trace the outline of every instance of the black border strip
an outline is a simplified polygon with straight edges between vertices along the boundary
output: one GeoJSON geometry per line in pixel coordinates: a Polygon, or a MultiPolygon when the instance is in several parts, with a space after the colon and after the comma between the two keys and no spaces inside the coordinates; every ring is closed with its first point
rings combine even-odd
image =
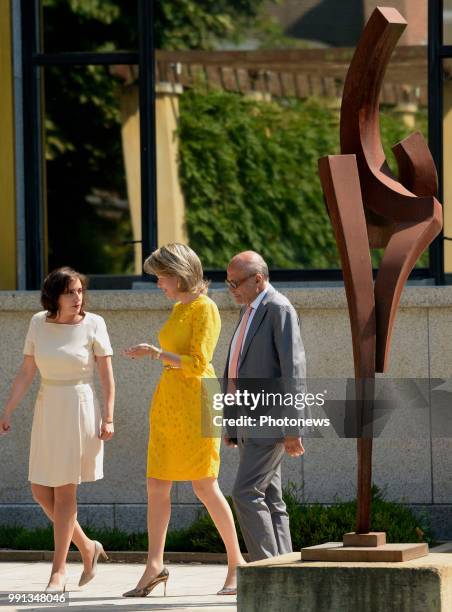
{"type": "Polygon", "coordinates": [[[142,261],[157,247],[157,182],[156,149],[155,100],[155,62],[154,39],[154,22],[153,17],[154,3],[147,0],[138,0],[139,55],[140,72],[139,77],[140,90],[139,94],[140,118],[141,165],[140,169],[141,183],[141,193],[142,261]]]}
{"type": "MultiPolygon", "coordinates": [[[[444,50],[442,46],[443,14],[443,0],[429,0],[428,9],[428,116],[429,146],[438,172],[438,201],[443,202],[443,137],[442,130],[443,102],[442,69],[441,55],[444,50]]],[[[430,273],[435,279],[436,284],[441,285],[445,284],[444,267],[444,249],[443,230],[429,247],[430,263],[430,273]]]]}
{"type": "Polygon", "coordinates": [[[127,65],[138,64],[139,60],[139,54],[135,52],[119,52],[78,52],[56,53],[51,54],[43,53],[35,53],[32,58],[32,63],[36,66],[73,65],[127,65]]]}
{"type": "Polygon", "coordinates": [[[41,134],[42,125],[41,118],[40,68],[33,66],[32,57],[38,52],[40,41],[40,15],[39,0],[22,0],[21,6],[23,54],[23,124],[24,134],[23,147],[25,180],[24,185],[25,235],[26,289],[39,289],[44,273],[44,231],[43,180],[42,166],[43,154],[41,134]]]}

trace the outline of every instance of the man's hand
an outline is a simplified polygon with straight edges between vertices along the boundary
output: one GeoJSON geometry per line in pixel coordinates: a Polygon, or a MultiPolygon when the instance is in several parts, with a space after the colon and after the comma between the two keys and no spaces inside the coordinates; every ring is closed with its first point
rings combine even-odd
{"type": "Polygon", "coordinates": [[[237,446],[237,445],[229,436],[225,435],[224,435],[223,439],[226,446],[230,448],[236,448],[237,446]]]}
{"type": "Polygon", "coordinates": [[[303,455],[305,451],[301,441],[301,437],[286,437],[284,441],[285,452],[290,456],[295,457],[303,455]]]}

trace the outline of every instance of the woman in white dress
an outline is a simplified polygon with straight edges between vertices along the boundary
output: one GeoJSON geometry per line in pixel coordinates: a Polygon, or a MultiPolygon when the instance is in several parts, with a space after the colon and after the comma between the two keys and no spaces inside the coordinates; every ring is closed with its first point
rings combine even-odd
{"type": "Polygon", "coordinates": [[[64,267],[51,272],[44,281],[41,297],[41,302],[45,310],[32,316],[25,342],[23,364],[13,383],[11,392],[0,420],[0,434],[11,431],[11,415],[25,395],[38,369],[42,378],[35,406],[32,429],[29,465],[29,477],[33,496],[53,523],[55,547],[52,570],[47,590],[64,590],[66,559],[71,539],[79,549],[83,560],[84,568],[79,585],[87,584],[94,576],[99,555],[106,556],[101,544],[88,538],[77,521],[77,485],[82,482],[93,481],[103,477],[103,441],[113,437],[114,382],[111,361],[112,350],[104,320],[101,316],[84,311],[84,299],[87,281],[85,277],[70,268],[64,267]],[[96,362],[103,392],[103,416],[100,411],[93,385],[94,366],[96,362]]]}

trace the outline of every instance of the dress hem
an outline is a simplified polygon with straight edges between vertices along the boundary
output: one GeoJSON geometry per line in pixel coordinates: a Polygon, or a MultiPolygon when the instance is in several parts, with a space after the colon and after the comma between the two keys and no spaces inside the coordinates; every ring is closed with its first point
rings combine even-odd
{"type": "Polygon", "coordinates": [[[87,482],[94,482],[96,481],[104,478],[104,475],[89,479],[80,479],[76,482],[72,481],[55,484],[50,484],[47,482],[39,482],[35,480],[28,478],[28,481],[32,484],[36,484],[42,486],[55,487],[64,486],[69,484],[73,484],[78,485],[87,482]]]}

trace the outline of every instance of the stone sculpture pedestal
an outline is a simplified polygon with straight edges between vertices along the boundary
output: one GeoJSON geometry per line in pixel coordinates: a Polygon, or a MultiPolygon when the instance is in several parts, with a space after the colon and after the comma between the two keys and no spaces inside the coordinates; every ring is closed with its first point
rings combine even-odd
{"type": "Polygon", "coordinates": [[[300,553],[296,552],[266,560],[258,561],[238,568],[238,612],[281,612],[333,612],[361,612],[365,610],[376,612],[450,612],[452,608],[452,554],[431,553],[426,556],[403,563],[370,562],[309,562],[300,560],[300,553]]]}
{"type": "Polygon", "coordinates": [[[352,532],[344,535],[343,542],[330,542],[319,545],[303,548],[301,552],[301,560],[306,561],[339,561],[362,562],[400,562],[407,561],[425,556],[429,553],[428,545],[424,543],[398,543],[386,544],[386,532],[370,532],[363,534],[352,532]]]}

